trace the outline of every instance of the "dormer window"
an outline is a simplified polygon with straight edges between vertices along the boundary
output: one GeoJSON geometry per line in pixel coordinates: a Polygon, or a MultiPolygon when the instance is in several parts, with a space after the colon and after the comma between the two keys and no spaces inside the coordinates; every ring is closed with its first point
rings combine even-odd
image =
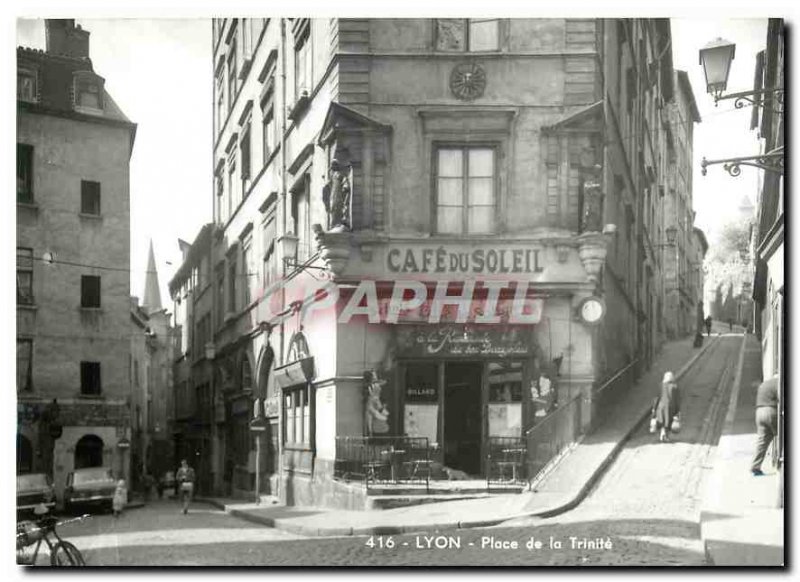
{"type": "Polygon", "coordinates": [[[19,100],[33,103],[37,101],[37,76],[35,71],[27,69],[19,69],[17,76],[17,99],[19,100]]]}
{"type": "Polygon", "coordinates": [[[94,111],[99,111],[103,109],[103,87],[102,80],[94,74],[86,72],[77,72],[74,77],[74,103],[77,110],[86,109],[94,111]]]}

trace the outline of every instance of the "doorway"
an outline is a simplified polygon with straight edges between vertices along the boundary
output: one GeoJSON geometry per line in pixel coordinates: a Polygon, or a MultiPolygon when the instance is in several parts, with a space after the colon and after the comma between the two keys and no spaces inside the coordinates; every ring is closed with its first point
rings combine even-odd
{"type": "Polygon", "coordinates": [[[74,469],[98,467],[103,467],[103,451],[104,445],[103,440],[92,433],[81,438],[77,443],[75,447],[74,460],[74,469]]]}
{"type": "Polygon", "coordinates": [[[482,384],[483,364],[475,362],[449,362],[445,364],[444,385],[444,424],[443,428],[444,454],[444,464],[448,467],[463,471],[469,475],[481,475],[482,404],[482,384]]]}

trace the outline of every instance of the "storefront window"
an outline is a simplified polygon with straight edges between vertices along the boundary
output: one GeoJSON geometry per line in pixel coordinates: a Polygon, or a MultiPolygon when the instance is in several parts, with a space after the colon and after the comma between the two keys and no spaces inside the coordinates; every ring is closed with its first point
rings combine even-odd
{"type": "Polygon", "coordinates": [[[439,391],[438,382],[438,363],[416,363],[407,366],[406,371],[404,394],[405,398],[404,415],[404,432],[407,437],[427,437],[431,444],[438,442],[439,391]]]}
{"type": "Polygon", "coordinates": [[[489,436],[500,437],[504,436],[511,437],[521,436],[522,401],[522,378],[523,366],[522,362],[504,362],[488,362],[488,373],[489,394],[488,417],[489,436]]]}
{"type": "Polygon", "coordinates": [[[306,448],[310,446],[311,424],[311,419],[308,386],[304,385],[288,389],[284,392],[284,431],[286,445],[306,448]]]}

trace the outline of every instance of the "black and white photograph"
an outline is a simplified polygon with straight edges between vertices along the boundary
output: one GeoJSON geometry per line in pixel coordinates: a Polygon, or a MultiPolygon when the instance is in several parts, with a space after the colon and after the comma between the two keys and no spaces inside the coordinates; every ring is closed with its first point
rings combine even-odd
{"type": "Polygon", "coordinates": [[[18,5],[8,20],[16,52],[3,76],[8,91],[7,167],[15,134],[16,212],[8,212],[8,234],[15,233],[16,302],[5,294],[3,304],[15,312],[16,364],[6,344],[8,410],[17,413],[3,440],[16,451],[16,565],[23,574],[39,567],[493,567],[785,567],[785,443],[784,148],[786,36],[792,21],[773,4],[743,18],[722,9],[645,17],[632,8],[612,15],[588,4],[566,16],[450,4],[397,14],[325,6],[321,12],[288,5],[207,6],[194,12],[94,12],[64,3],[47,11],[18,5]]]}

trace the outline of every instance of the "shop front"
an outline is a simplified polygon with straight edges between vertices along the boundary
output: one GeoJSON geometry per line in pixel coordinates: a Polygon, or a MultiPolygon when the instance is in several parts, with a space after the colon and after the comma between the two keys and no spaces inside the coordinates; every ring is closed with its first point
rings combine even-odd
{"type": "Polygon", "coordinates": [[[487,477],[487,456],[493,439],[521,440],[534,410],[530,390],[524,389],[537,383],[541,375],[540,362],[541,354],[531,326],[509,326],[505,328],[481,328],[464,325],[445,325],[432,329],[425,327],[400,328],[397,332],[399,402],[401,434],[410,437],[426,437],[430,444],[432,462],[475,478],[487,477]]]}

